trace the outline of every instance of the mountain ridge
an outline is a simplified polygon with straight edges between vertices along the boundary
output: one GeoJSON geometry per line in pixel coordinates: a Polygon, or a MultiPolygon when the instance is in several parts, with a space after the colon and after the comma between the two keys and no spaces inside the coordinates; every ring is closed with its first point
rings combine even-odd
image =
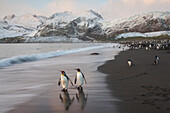
{"type": "Polygon", "coordinates": [[[47,17],[42,16],[38,16],[34,14],[27,14],[19,16],[13,15],[15,14],[9,15],[4,17],[4,19],[0,21],[0,34],[1,32],[0,38],[20,36],[26,38],[52,37],[58,37],[77,38],[81,40],[104,40],[113,39],[117,36],[124,33],[135,32],[144,33],[148,32],[165,31],[169,31],[170,29],[170,12],[152,12],[135,15],[130,17],[111,21],[105,20],[103,19],[102,15],[101,15],[96,12],[92,10],[87,10],[78,15],[74,14],[71,12],[66,12],[56,13],[47,18],[47,17]]]}

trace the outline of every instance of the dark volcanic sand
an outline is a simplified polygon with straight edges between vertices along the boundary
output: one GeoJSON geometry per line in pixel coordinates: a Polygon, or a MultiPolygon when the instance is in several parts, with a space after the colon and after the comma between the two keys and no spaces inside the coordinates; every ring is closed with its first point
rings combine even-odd
{"type": "Polygon", "coordinates": [[[139,50],[130,50],[122,52],[117,56],[116,55],[115,60],[108,61],[103,65],[98,68],[99,70],[100,71],[104,73],[110,75],[107,77],[108,87],[112,90],[112,94],[115,98],[123,100],[122,101],[114,103],[114,105],[116,104],[117,109],[118,113],[170,113],[170,50],[151,50],[147,51],[143,49],[139,50]],[[154,58],[157,54],[160,58],[160,64],[156,65],[153,64],[154,58]],[[128,67],[127,62],[128,59],[130,59],[134,62],[134,66],[130,67],[128,67]]]}

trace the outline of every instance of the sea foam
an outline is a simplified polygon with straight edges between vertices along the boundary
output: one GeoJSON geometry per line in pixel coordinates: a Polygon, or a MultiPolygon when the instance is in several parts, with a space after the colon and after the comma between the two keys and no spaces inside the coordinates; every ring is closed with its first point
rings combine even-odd
{"type": "Polygon", "coordinates": [[[94,49],[96,49],[100,48],[105,47],[104,44],[103,46],[99,46],[91,47],[82,48],[70,50],[64,50],[56,51],[45,53],[34,54],[21,56],[16,56],[9,58],[7,58],[0,60],[0,68],[3,67],[10,66],[12,65],[21,63],[26,62],[34,61],[43,59],[50,58],[63,55],[75,53],[80,52],[86,51],[94,49]]]}

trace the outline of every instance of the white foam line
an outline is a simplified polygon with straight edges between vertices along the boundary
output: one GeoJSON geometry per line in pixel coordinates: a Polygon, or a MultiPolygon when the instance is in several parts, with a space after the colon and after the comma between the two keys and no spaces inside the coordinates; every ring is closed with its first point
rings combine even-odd
{"type": "Polygon", "coordinates": [[[69,54],[80,52],[86,51],[94,49],[102,48],[105,46],[97,46],[95,47],[91,47],[76,49],[70,50],[56,51],[47,53],[35,54],[30,55],[18,56],[13,57],[0,60],[0,67],[11,66],[11,65],[25,62],[34,61],[43,59],[48,58],[59,56],[69,54]]]}

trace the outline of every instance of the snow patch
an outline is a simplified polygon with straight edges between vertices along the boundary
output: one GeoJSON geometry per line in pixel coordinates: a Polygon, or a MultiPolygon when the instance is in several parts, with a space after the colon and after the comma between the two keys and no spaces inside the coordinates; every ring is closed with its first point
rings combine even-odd
{"type": "Polygon", "coordinates": [[[23,26],[24,28],[31,29],[37,29],[38,26],[42,24],[44,24],[42,23],[46,20],[44,18],[36,16],[37,15],[28,14],[24,14],[26,15],[16,16],[14,15],[5,17],[4,20],[8,22],[9,25],[23,26]]]}
{"type": "Polygon", "coordinates": [[[114,38],[116,39],[124,38],[135,37],[153,37],[162,35],[166,35],[170,36],[170,31],[160,31],[156,32],[151,32],[145,33],[135,32],[125,33],[119,34],[119,35],[114,38]]]}

